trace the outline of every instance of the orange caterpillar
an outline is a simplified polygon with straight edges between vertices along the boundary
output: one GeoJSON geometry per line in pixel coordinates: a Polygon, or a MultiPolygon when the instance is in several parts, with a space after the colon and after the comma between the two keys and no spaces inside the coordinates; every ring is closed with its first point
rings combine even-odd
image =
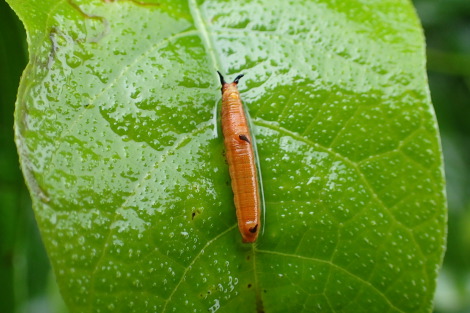
{"type": "Polygon", "coordinates": [[[260,220],[260,200],[257,173],[256,162],[252,143],[252,139],[237,86],[238,82],[244,75],[238,75],[232,83],[226,83],[220,72],[218,72],[222,86],[222,124],[226,154],[230,174],[239,229],[242,236],[243,242],[252,243],[256,241],[261,227],[260,220]]]}

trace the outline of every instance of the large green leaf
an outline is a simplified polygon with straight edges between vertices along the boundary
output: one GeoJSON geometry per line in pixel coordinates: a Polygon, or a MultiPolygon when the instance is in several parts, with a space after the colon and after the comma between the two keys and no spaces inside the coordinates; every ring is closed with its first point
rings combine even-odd
{"type": "Polygon", "coordinates": [[[8,0],[25,24],[29,41],[30,61],[20,86],[16,115],[17,142],[23,171],[32,194],[36,216],[63,295],[72,312],[319,312],[430,312],[437,270],[443,256],[446,218],[442,164],[437,128],[429,97],[424,67],[424,44],[420,26],[409,1],[290,1],[274,0],[240,1],[166,0],[150,3],[134,1],[104,1],[8,0]],[[241,72],[247,75],[239,85],[256,133],[263,182],[266,213],[263,232],[256,245],[241,244],[217,116],[220,94],[216,68],[226,74],[228,79],[241,72]]]}

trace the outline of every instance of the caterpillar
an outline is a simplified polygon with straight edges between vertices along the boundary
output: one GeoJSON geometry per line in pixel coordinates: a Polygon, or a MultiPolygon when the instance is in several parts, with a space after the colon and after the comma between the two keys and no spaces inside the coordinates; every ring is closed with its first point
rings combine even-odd
{"type": "Polygon", "coordinates": [[[241,234],[243,243],[252,243],[256,241],[261,228],[260,213],[260,200],[256,162],[253,146],[252,138],[243,107],[237,85],[243,74],[238,75],[232,83],[226,83],[221,73],[217,71],[219,75],[222,86],[221,90],[222,94],[222,116],[221,120],[227,161],[229,168],[239,230],[241,234]]]}

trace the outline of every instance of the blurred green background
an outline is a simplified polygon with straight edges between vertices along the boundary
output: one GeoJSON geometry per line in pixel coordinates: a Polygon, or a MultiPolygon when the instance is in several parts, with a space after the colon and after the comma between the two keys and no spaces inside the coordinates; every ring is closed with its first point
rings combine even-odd
{"type": "Polygon", "coordinates": [[[440,273],[435,301],[435,312],[470,312],[470,0],[415,0],[414,3],[422,22],[426,36],[428,63],[427,68],[432,99],[439,124],[444,154],[449,212],[448,231],[448,245],[443,267],[440,273]]]}
{"type": "MultiPolygon", "coordinates": [[[[414,0],[415,5],[424,27],[427,43],[428,71],[431,94],[439,123],[444,152],[449,208],[449,223],[448,246],[443,268],[439,277],[435,303],[435,312],[444,313],[455,313],[470,312],[470,0],[414,0]]],[[[4,0],[0,0],[0,202],[0,312],[31,313],[48,312],[67,312],[60,297],[35,223],[30,199],[21,174],[13,138],[13,112],[19,80],[27,61],[27,57],[24,28],[4,0]]]]}

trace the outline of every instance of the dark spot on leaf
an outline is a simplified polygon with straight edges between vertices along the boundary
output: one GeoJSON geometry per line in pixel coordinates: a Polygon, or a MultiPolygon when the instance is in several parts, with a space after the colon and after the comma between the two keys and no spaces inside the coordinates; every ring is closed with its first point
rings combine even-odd
{"type": "Polygon", "coordinates": [[[194,219],[197,215],[201,214],[201,210],[199,209],[194,209],[192,213],[191,214],[191,219],[194,220],[194,219]]]}
{"type": "MultiPolygon", "coordinates": [[[[131,2],[137,5],[144,6],[159,6],[162,4],[158,3],[154,3],[134,0],[128,0],[131,2]]],[[[116,3],[120,0],[103,0],[103,2],[108,3],[116,3]]]]}
{"type": "Polygon", "coordinates": [[[247,287],[250,288],[252,287],[252,284],[248,284],[247,287]]]}
{"type": "Polygon", "coordinates": [[[57,30],[54,26],[49,34],[49,38],[51,42],[51,51],[49,55],[48,64],[49,69],[52,65],[54,61],[58,47],[56,36],[57,36],[57,30]]]}
{"type": "Polygon", "coordinates": [[[162,5],[159,3],[150,3],[142,1],[134,0],[130,0],[131,2],[141,6],[153,6],[158,7],[162,5]]]}
{"type": "Polygon", "coordinates": [[[109,22],[104,17],[91,14],[88,13],[84,11],[80,5],[76,3],[72,0],[67,0],[68,4],[78,12],[83,18],[88,19],[94,20],[102,24],[102,26],[103,30],[96,36],[88,39],[91,42],[97,42],[105,36],[109,31],[109,22]]]}

